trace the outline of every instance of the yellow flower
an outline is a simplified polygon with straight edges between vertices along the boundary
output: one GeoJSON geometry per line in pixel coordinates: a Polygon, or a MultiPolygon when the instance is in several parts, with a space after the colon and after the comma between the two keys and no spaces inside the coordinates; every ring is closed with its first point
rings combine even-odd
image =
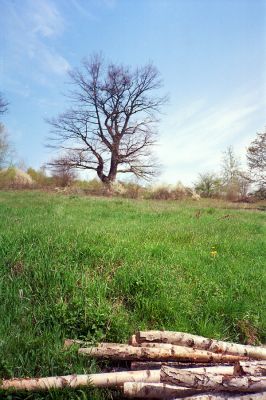
{"type": "Polygon", "coordinates": [[[216,257],[218,253],[217,252],[215,248],[216,247],[212,247],[210,254],[212,257],[216,257]]]}

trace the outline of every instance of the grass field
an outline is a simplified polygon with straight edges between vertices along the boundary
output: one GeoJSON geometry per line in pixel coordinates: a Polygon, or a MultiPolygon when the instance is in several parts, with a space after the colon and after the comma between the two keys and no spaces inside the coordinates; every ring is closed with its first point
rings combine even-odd
{"type": "MultiPolygon", "coordinates": [[[[39,376],[97,371],[98,367],[94,361],[78,357],[73,349],[66,352],[62,351],[63,339],[67,337],[91,340],[125,341],[134,330],[164,328],[220,338],[253,343],[266,341],[266,329],[265,217],[263,211],[227,209],[220,203],[202,201],[198,203],[142,201],[65,196],[38,192],[0,192],[0,378],[31,376],[39,376]]],[[[106,391],[78,390],[41,394],[1,395],[7,399],[110,399],[112,395],[106,391]]]]}

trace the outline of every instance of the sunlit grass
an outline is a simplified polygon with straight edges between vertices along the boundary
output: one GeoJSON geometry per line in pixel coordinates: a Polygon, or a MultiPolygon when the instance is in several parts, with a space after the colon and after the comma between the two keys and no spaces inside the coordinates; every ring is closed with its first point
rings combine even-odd
{"type": "MultiPolygon", "coordinates": [[[[264,213],[259,211],[224,209],[225,204],[201,202],[197,203],[141,201],[65,196],[34,192],[0,192],[0,378],[78,373],[96,371],[98,367],[95,362],[78,357],[75,351],[62,352],[62,344],[65,337],[82,338],[92,341],[125,341],[133,331],[140,329],[170,329],[243,342],[248,341],[265,341],[266,310],[265,237],[264,213]]],[[[88,390],[60,393],[21,395],[13,398],[66,399],[93,399],[110,398],[110,394],[88,390]]]]}

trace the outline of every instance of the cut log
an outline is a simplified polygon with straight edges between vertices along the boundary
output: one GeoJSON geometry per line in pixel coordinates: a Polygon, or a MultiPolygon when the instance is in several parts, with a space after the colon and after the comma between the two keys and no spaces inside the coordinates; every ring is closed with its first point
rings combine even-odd
{"type": "MultiPolygon", "coordinates": [[[[200,367],[195,363],[193,367],[187,368],[182,368],[181,371],[187,371],[204,374],[206,375],[210,374],[231,375],[237,376],[239,375],[266,376],[266,362],[262,361],[252,362],[245,362],[241,361],[236,364],[231,366],[227,366],[219,365],[214,366],[200,367]]],[[[173,367],[176,369],[181,369],[177,367],[173,367]]]]}
{"type": "Polygon", "coordinates": [[[209,393],[200,394],[193,396],[195,395],[188,397],[184,397],[183,400],[239,400],[266,400],[266,392],[247,394],[249,395],[235,395],[224,393],[215,393],[211,392],[209,393]]]}
{"type": "Polygon", "coordinates": [[[202,367],[198,367],[196,364],[195,367],[189,368],[182,368],[182,369],[174,367],[176,371],[177,370],[184,371],[193,372],[201,374],[220,374],[233,375],[234,373],[234,366],[221,366],[223,365],[218,366],[202,367]]]}
{"type": "Polygon", "coordinates": [[[168,343],[177,345],[181,345],[209,351],[217,353],[221,353],[239,355],[248,357],[260,360],[266,360],[266,348],[259,346],[244,345],[211,339],[199,336],[181,332],[161,331],[140,331],[136,333],[136,338],[138,343],[149,342],[157,342],[168,343]]]}
{"type": "MultiPolygon", "coordinates": [[[[167,349],[172,349],[174,345],[175,346],[177,346],[169,343],[151,342],[144,342],[139,344],[140,347],[156,348],[167,349]]],[[[255,362],[259,363],[261,363],[261,374],[262,376],[264,371],[265,372],[266,367],[266,360],[259,360],[255,362]]],[[[249,360],[246,365],[250,365],[251,369],[255,366],[252,364],[251,366],[249,360]]],[[[136,345],[137,344],[133,345],[136,346],[136,345]]],[[[254,364],[255,361],[253,361],[254,364]]],[[[252,372],[249,373],[252,374],[252,372]]],[[[193,349],[196,350],[198,349],[193,349]]],[[[135,343],[137,343],[136,341],[135,343]]],[[[260,364],[256,364],[258,365],[260,364]]]]}
{"type": "MultiPolygon", "coordinates": [[[[131,370],[155,369],[160,369],[162,365],[166,365],[175,368],[192,368],[196,367],[200,365],[202,367],[217,366],[222,364],[218,363],[200,363],[199,365],[194,363],[185,362],[163,361],[132,361],[131,364],[131,370]]],[[[223,366],[229,366],[230,364],[233,365],[233,363],[223,363],[223,366]]]]}
{"type": "Polygon", "coordinates": [[[66,387],[76,388],[81,387],[119,387],[126,382],[160,382],[160,370],[155,370],[153,371],[147,370],[141,371],[133,371],[119,372],[95,374],[83,375],[72,375],[51,377],[35,378],[28,378],[22,379],[18,378],[9,380],[3,380],[0,385],[0,389],[5,390],[10,389],[19,390],[34,391],[54,389],[60,389],[66,387]]]}
{"type": "Polygon", "coordinates": [[[245,357],[230,355],[218,354],[200,350],[195,350],[190,348],[179,346],[172,346],[168,348],[159,348],[137,347],[129,345],[117,344],[106,344],[102,346],[87,348],[80,348],[78,353],[85,355],[98,358],[117,360],[162,360],[177,361],[210,362],[236,362],[245,359],[245,357]]]}
{"type": "Polygon", "coordinates": [[[249,375],[260,376],[258,375],[266,376],[266,361],[241,361],[234,365],[234,374],[237,375],[249,375]]]}
{"type": "Polygon", "coordinates": [[[197,364],[193,363],[171,362],[141,361],[132,361],[131,364],[131,370],[135,370],[154,369],[160,369],[162,365],[165,365],[173,368],[180,369],[190,369],[194,370],[199,368],[199,366],[202,368],[212,368],[215,373],[219,372],[219,368],[228,368],[228,374],[230,370],[234,375],[243,375],[266,376],[266,361],[240,361],[235,364],[231,366],[228,364],[223,365],[219,364],[203,363],[197,364]],[[217,368],[215,372],[215,367],[217,368]]]}
{"type": "Polygon", "coordinates": [[[266,391],[266,377],[243,376],[237,377],[221,374],[207,374],[198,373],[190,371],[179,370],[164,366],[162,366],[161,371],[161,382],[179,386],[190,387],[190,388],[210,390],[220,391],[251,392],[255,392],[266,391]]]}
{"type": "Polygon", "coordinates": [[[183,398],[183,400],[234,400],[238,400],[236,399],[243,400],[266,400],[266,392],[247,394],[249,395],[235,395],[224,393],[214,393],[210,392],[210,393],[201,394],[193,396],[183,398]]]}
{"type": "Polygon", "coordinates": [[[180,397],[189,396],[199,392],[198,390],[175,386],[162,383],[154,383],[132,382],[124,383],[124,388],[123,392],[125,397],[134,398],[141,398],[164,399],[172,399],[176,396],[180,397]]]}
{"type": "MultiPolygon", "coordinates": [[[[212,374],[218,374],[235,375],[233,376],[241,375],[266,376],[266,362],[262,361],[252,362],[245,362],[241,361],[236,364],[231,366],[227,365],[211,365],[203,366],[200,364],[173,363],[175,362],[169,363],[161,363],[163,362],[157,363],[161,366],[164,365],[177,369],[175,370],[188,371],[198,373],[207,374],[205,375],[212,374]]],[[[143,367],[145,364],[147,369],[147,363],[143,362],[140,363],[143,367]]],[[[153,363],[148,363],[150,370],[153,363]]]]}

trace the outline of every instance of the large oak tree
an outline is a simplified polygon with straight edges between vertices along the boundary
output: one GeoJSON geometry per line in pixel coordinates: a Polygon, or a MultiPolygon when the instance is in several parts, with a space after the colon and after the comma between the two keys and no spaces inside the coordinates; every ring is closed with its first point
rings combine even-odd
{"type": "Polygon", "coordinates": [[[140,178],[148,178],[154,175],[156,168],[156,164],[152,158],[152,147],[156,141],[156,125],[160,109],[167,99],[155,93],[162,87],[159,72],[151,63],[134,70],[128,67],[111,63],[107,65],[101,57],[97,55],[83,62],[82,68],[74,70],[70,74],[72,87],[69,94],[72,105],[66,112],[48,121],[52,127],[49,145],[58,149],[62,153],[49,164],[56,165],[67,165],[68,167],[95,171],[102,182],[109,185],[116,180],[117,174],[131,173],[140,178]]]}

